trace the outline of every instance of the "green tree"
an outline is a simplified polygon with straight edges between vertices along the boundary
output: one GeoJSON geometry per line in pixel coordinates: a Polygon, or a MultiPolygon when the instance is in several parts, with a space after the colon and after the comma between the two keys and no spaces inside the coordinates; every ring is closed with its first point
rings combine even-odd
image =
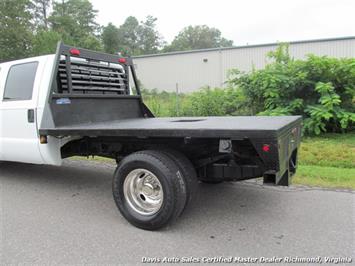
{"type": "Polygon", "coordinates": [[[168,52],[173,51],[178,51],[199,49],[212,48],[225,47],[229,47],[233,45],[233,41],[225,38],[221,36],[221,31],[215,28],[211,28],[205,25],[201,25],[197,26],[189,26],[183,29],[174,39],[171,44],[165,47],[164,51],[168,52]]]}
{"type": "Polygon", "coordinates": [[[69,0],[65,1],[63,0],[60,2],[53,2],[53,11],[49,19],[52,28],[55,32],[59,33],[64,41],[69,44],[85,48],[94,49],[101,49],[101,44],[97,36],[99,33],[100,28],[95,19],[97,14],[97,10],[94,10],[92,4],[87,0],[69,0]]]}
{"type": "Polygon", "coordinates": [[[139,44],[138,42],[139,38],[138,34],[139,30],[139,24],[138,20],[134,17],[133,16],[129,16],[119,28],[118,35],[119,41],[119,45],[118,47],[120,52],[125,55],[139,55],[140,53],[139,44]]]}
{"type": "Polygon", "coordinates": [[[32,53],[35,57],[36,56],[47,54],[51,54],[54,53],[56,48],[57,44],[62,38],[60,34],[52,30],[39,30],[36,34],[34,39],[33,42],[33,46],[32,53]]]}
{"type": "Polygon", "coordinates": [[[138,40],[141,52],[139,53],[144,54],[150,54],[157,53],[164,43],[163,39],[159,33],[156,29],[156,24],[157,18],[154,17],[149,15],[150,16],[147,16],[146,20],[141,22],[138,29],[138,40]]]}
{"type": "Polygon", "coordinates": [[[120,43],[119,34],[119,30],[116,26],[111,23],[110,23],[105,27],[103,27],[102,35],[102,39],[104,50],[104,51],[108,53],[113,54],[117,53],[119,51],[120,43]]]}
{"type": "Polygon", "coordinates": [[[31,51],[32,41],[33,38],[31,20],[32,20],[32,16],[30,8],[32,3],[28,0],[19,0],[15,1],[9,0],[0,0],[0,60],[8,60],[21,58],[25,57],[29,55],[31,51]]]}
{"type": "Polygon", "coordinates": [[[127,17],[123,24],[119,27],[117,32],[118,40],[115,36],[116,30],[112,24],[110,27],[106,28],[105,36],[104,33],[102,37],[105,44],[106,42],[106,47],[109,47],[107,40],[113,40],[114,44],[111,45],[118,51],[125,55],[136,55],[157,53],[162,46],[164,42],[160,34],[156,29],[156,24],[157,18],[151,16],[147,16],[145,21],[139,22],[134,16],[127,17]],[[116,47],[116,40],[119,43],[116,47]]]}
{"type": "Polygon", "coordinates": [[[49,11],[51,4],[51,0],[32,0],[34,17],[35,24],[37,28],[37,29],[41,29],[48,30],[49,28],[49,24],[48,19],[50,11],[49,13],[49,11]]]}

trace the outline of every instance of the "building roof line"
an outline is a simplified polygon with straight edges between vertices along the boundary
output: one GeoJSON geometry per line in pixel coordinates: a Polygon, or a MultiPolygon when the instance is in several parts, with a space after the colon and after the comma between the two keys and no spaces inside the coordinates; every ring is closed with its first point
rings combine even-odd
{"type": "Polygon", "coordinates": [[[177,55],[182,54],[197,53],[215,51],[228,50],[239,49],[250,48],[261,47],[274,46],[280,44],[280,43],[297,44],[307,43],[322,42],[336,41],[343,40],[355,40],[355,36],[347,36],[345,37],[327,38],[319,39],[303,40],[284,42],[283,41],[271,43],[259,44],[246,45],[229,47],[212,48],[202,49],[193,50],[181,51],[177,51],[164,53],[144,55],[136,56],[131,57],[135,59],[150,57],[157,57],[162,56],[177,55]]]}

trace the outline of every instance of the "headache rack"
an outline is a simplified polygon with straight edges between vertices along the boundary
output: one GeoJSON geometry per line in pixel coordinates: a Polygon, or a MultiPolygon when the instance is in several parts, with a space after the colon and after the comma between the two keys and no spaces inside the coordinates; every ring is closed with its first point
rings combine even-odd
{"type": "Polygon", "coordinates": [[[52,91],[53,95],[85,95],[94,97],[98,95],[130,95],[129,75],[131,71],[137,95],[140,95],[140,91],[136,81],[136,77],[131,58],[122,57],[118,55],[113,55],[91,51],[86,49],[79,49],[59,43],[56,55],[56,59],[57,65],[55,70],[56,82],[53,83],[54,87],[52,91]]]}
{"type": "Polygon", "coordinates": [[[113,121],[130,118],[147,117],[153,117],[153,115],[143,102],[136,76],[134,66],[131,58],[122,57],[118,55],[112,55],[69,46],[59,43],[55,59],[55,66],[52,73],[50,92],[48,98],[48,103],[41,126],[42,129],[52,129],[85,123],[95,123],[109,121],[113,121]],[[130,80],[134,82],[134,92],[130,87],[130,80]]]}
{"type": "Polygon", "coordinates": [[[70,93],[70,92],[87,94],[85,93],[99,93],[103,94],[107,93],[124,94],[129,94],[128,76],[122,68],[117,67],[118,64],[110,64],[104,65],[100,63],[93,62],[88,59],[84,62],[71,60],[68,55],[65,60],[60,60],[58,72],[58,88],[60,93],[70,93]],[[70,65],[70,67],[66,66],[70,65]]]}

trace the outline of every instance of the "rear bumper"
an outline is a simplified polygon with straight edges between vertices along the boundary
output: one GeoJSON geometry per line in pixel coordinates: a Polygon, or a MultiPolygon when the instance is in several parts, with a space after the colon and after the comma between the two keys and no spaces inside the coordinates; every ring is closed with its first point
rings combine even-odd
{"type": "Polygon", "coordinates": [[[263,176],[263,171],[262,167],[255,165],[234,165],[228,164],[216,163],[200,169],[199,174],[202,180],[207,181],[234,181],[250,179],[263,176]]]}
{"type": "Polygon", "coordinates": [[[297,149],[295,149],[291,156],[288,160],[287,165],[288,163],[287,169],[277,171],[273,170],[265,170],[264,166],[252,165],[240,165],[226,164],[216,163],[212,164],[200,169],[199,174],[202,180],[207,181],[238,181],[256,178],[263,177],[264,184],[273,185],[283,186],[287,186],[291,185],[292,178],[296,171],[297,165],[297,149]]]}

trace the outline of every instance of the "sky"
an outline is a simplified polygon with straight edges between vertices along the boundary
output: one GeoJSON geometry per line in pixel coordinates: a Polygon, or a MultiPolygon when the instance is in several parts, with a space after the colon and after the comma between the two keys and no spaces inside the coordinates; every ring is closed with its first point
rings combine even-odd
{"type": "Polygon", "coordinates": [[[233,40],[235,45],[257,44],[279,42],[350,36],[355,36],[355,0],[245,0],[130,0],[90,0],[98,12],[97,20],[100,24],[105,25],[110,22],[118,26],[124,22],[125,18],[131,15],[136,17],[139,21],[144,20],[147,15],[151,15],[157,18],[157,28],[167,42],[171,42],[181,29],[189,25],[206,25],[220,29],[224,38],[233,40]]]}

